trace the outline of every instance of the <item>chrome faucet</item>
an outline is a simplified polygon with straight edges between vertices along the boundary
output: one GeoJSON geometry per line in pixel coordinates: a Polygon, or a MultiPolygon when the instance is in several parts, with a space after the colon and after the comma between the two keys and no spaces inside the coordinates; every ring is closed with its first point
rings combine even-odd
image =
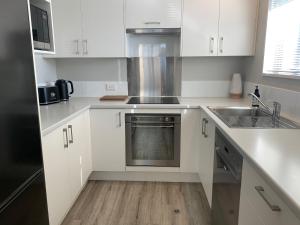
{"type": "Polygon", "coordinates": [[[275,122],[279,120],[280,119],[281,105],[279,102],[274,101],[273,104],[273,110],[271,109],[259,99],[256,95],[252,93],[248,93],[248,96],[251,97],[252,97],[252,106],[253,104],[255,99],[260,105],[262,105],[265,110],[272,115],[272,119],[274,123],[275,122]]]}

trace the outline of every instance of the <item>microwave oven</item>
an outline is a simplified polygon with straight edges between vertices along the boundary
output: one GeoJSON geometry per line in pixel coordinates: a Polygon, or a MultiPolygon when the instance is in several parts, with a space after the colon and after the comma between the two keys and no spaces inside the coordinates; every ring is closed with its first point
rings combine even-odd
{"type": "Polygon", "coordinates": [[[48,15],[47,11],[46,11],[31,4],[30,6],[31,12],[32,29],[32,33],[34,44],[34,48],[40,50],[50,50],[51,48],[49,30],[49,26],[48,15]]]}

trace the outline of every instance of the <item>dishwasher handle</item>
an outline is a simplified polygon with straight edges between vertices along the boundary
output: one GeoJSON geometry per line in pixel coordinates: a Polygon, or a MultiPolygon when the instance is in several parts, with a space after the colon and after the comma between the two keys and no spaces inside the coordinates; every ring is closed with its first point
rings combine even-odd
{"type": "Polygon", "coordinates": [[[230,173],[236,180],[240,180],[241,178],[241,173],[237,171],[236,170],[233,165],[232,166],[228,159],[225,159],[227,158],[223,156],[221,152],[219,147],[217,146],[215,150],[217,157],[219,157],[220,158],[223,165],[222,164],[222,169],[225,171],[230,173]]]}

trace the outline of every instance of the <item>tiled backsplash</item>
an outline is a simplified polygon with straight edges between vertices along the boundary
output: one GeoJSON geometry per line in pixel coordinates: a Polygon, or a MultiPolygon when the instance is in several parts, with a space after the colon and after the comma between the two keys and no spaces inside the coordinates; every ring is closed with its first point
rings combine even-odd
{"type": "Polygon", "coordinates": [[[230,81],[183,81],[182,84],[182,97],[228,97],[229,93],[230,81]]]}
{"type": "Polygon", "coordinates": [[[103,81],[73,81],[74,87],[74,92],[73,96],[76,97],[100,97],[106,95],[127,95],[128,93],[127,82],[115,82],[107,81],[109,82],[103,81]]]}
{"type": "MultiPolygon", "coordinates": [[[[288,117],[297,120],[299,123],[300,119],[300,92],[290,91],[292,90],[283,89],[265,85],[258,84],[261,96],[261,100],[265,103],[270,106],[272,106],[272,102],[276,101],[280,103],[282,106],[282,113],[288,117]]],[[[248,93],[253,93],[255,88],[257,84],[250,82],[245,82],[244,89],[245,98],[248,93]]]]}
{"type": "MultiPolygon", "coordinates": [[[[105,95],[127,95],[128,93],[127,82],[121,81],[123,82],[101,81],[74,81],[74,87],[75,91],[73,96],[78,97],[97,97],[105,95]],[[108,90],[111,88],[106,86],[108,85],[116,90],[108,90]]],[[[182,81],[182,96],[185,97],[226,97],[228,96],[230,81],[182,81]]]]}

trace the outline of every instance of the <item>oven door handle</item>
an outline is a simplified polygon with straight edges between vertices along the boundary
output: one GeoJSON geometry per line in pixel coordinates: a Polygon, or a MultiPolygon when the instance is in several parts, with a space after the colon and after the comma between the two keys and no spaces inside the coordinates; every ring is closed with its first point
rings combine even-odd
{"type": "Polygon", "coordinates": [[[174,125],[168,125],[170,126],[166,125],[158,125],[160,126],[152,125],[132,125],[131,128],[174,128],[174,125]]]}

